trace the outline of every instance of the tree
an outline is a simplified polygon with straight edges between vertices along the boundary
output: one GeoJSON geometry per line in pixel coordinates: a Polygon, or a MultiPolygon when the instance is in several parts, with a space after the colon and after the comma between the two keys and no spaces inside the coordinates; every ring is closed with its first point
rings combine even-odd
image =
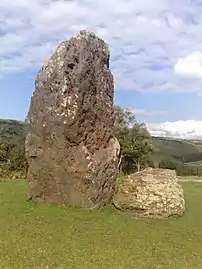
{"type": "Polygon", "coordinates": [[[27,169],[27,162],[25,156],[25,146],[24,148],[25,140],[25,126],[24,122],[20,122],[12,120],[0,120],[0,167],[1,173],[10,176],[8,175],[16,173],[20,171],[21,171],[25,173],[27,169]]]}
{"type": "Polygon", "coordinates": [[[135,120],[135,116],[131,111],[127,109],[123,110],[123,109],[119,107],[115,107],[115,134],[119,141],[121,148],[121,158],[120,163],[122,172],[128,174],[139,170],[147,166],[152,163],[151,156],[154,150],[152,144],[150,135],[146,128],[145,123],[139,123],[135,120]]]}
{"type": "Polygon", "coordinates": [[[114,106],[115,122],[115,126],[118,127],[123,126],[127,126],[127,127],[135,124],[136,122],[135,116],[130,110],[126,108],[127,109],[124,109],[119,106],[114,106]]]}
{"type": "Polygon", "coordinates": [[[6,143],[1,143],[1,140],[0,143],[0,162],[5,162],[7,159],[9,147],[8,146],[6,143]]]}

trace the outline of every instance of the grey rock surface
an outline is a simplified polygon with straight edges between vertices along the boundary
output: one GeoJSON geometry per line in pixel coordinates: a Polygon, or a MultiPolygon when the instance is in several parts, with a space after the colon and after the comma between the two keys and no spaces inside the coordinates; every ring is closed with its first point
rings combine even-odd
{"type": "Polygon", "coordinates": [[[150,168],[130,175],[124,179],[113,199],[115,207],[123,211],[128,211],[132,213],[135,217],[150,218],[166,218],[176,216],[182,216],[185,210],[185,205],[184,194],[183,189],[179,182],[175,171],[166,169],[154,169],[150,168]]]}

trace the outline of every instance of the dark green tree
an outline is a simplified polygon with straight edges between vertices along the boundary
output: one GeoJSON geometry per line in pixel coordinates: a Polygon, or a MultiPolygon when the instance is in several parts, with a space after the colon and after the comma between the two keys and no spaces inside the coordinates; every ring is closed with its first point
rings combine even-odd
{"type": "Polygon", "coordinates": [[[151,156],[154,151],[151,140],[151,137],[144,123],[138,123],[135,118],[134,114],[128,109],[125,110],[118,106],[119,107],[115,107],[115,134],[119,141],[121,148],[121,154],[120,165],[121,169],[120,169],[123,173],[128,174],[133,172],[138,171],[152,164],[151,156]]]}

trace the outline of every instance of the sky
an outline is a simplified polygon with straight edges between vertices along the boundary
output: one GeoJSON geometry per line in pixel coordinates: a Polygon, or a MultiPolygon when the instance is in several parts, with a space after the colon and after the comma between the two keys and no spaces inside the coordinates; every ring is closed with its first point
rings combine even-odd
{"type": "Polygon", "coordinates": [[[110,66],[115,82],[115,103],[134,112],[138,121],[143,121],[152,135],[178,138],[195,139],[202,139],[202,0],[143,0],[139,1],[129,0],[104,0],[100,1],[92,0],[16,0],[0,0],[0,118],[6,118],[24,120],[28,111],[31,97],[34,87],[34,81],[38,72],[42,65],[52,54],[61,41],[66,40],[81,30],[90,30],[107,42],[110,48],[110,66]]]}

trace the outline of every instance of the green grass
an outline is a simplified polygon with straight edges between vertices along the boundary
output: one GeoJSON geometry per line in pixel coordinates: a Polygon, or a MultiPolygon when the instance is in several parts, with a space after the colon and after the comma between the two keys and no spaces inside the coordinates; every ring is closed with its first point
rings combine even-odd
{"type": "Polygon", "coordinates": [[[104,268],[109,269],[168,269],[202,268],[202,219],[201,215],[202,211],[201,207],[202,201],[202,184],[184,183],[184,187],[187,203],[187,207],[186,214],[182,217],[177,219],[161,220],[136,220],[131,218],[130,215],[121,213],[110,207],[104,209],[100,211],[85,211],[65,208],[60,206],[25,202],[26,198],[26,188],[23,181],[9,181],[0,183],[0,269],[30,269],[35,268],[64,269],[68,268],[83,269],[100,269],[104,268]]]}

